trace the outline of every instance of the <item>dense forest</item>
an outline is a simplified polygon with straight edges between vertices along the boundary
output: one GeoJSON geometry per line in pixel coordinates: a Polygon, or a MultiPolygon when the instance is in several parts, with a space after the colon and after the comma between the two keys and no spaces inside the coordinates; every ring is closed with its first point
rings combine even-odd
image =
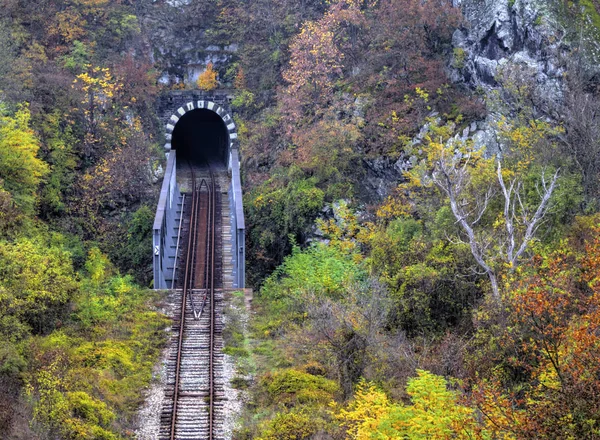
{"type": "Polygon", "coordinates": [[[0,437],[8,439],[135,439],[136,415],[166,339],[167,318],[158,312],[163,293],[149,290],[152,274],[151,247],[152,223],[164,162],[164,136],[154,107],[160,94],[182,89],[231,89],[241,148],[247,223],[247,277],[255,292],[250,319],[230,317],[225,349],[239,364],[235,384],[246,396],[234,439],[600,439],[600,17],[598,1],[526,0],[171,0],[0,0],[0,338],[0,437]],[[212,56],[212,47],[225,48],[226,56],[212,56]]]}

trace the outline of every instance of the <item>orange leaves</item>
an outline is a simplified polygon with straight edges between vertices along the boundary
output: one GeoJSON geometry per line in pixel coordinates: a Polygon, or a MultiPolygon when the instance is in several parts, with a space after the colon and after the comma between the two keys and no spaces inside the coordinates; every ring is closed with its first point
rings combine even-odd
{"type": "Polygon", "coordinates": [[[49,35],[60,37],[62,41],[68,45],[81,38],[86,34],[85,27],[87,26],[87,22],[77,10],[73,8],[69,8],[65,10],[57,13],[55,17],[56,22],[49,27],[49,35]]]}
{"type": "Polygon", "coordinates": [[[600,241],[597,236],[600,230],[597,225],[592,225],[590,234],[577,234],[589,237],[579,252],[573,242],[565,241],[558,250],[548,254],[536,256],[530,266],[517,273],[518,279],[509,283],[513,290],[508,300],[509,313],[502,341],[514,354],[505,360],[510,368],[527,376],[514,390],[518,390],[519,400],[503,389],[500,382],[479,381],[472,394],[482,412],[497,426],[517,427],[518,438],[594,438],[600,418],[600,301],[599,283],[600,277],[600,241]]]}
{"type": "Polygon", "coordinates": [[[247,88],[246,78],[244,70],[242,67],[239,67],[237,71],[236,75],[234,79],[234,86],[236,89],[243,90],[247,88]]]}
{"type": "Polygon", "coordinates": [[[199,76],[196,83],[198,88],[205,91],[211,91],[217,88],[218,85],[217,74],[213,67],[213,63],[209,63],[205,71],[201,74],[199,76]]]}
{"type": "Polygon", "coordinates": [[[526,418],[525,412],[516,408],[514,404],[514,396],[510,396],[505,393],[501,384],[496,379],[490,380],[480,380],[473,388],[469,396],[469,403],[478,409],[482,416],[479,428],[480,430],[479,435],[475,438],[481,438],[481,434],[486,431],[488,435],[492,435],[492,438],[511,440],[518,438],[518,433],[526,418]]]}

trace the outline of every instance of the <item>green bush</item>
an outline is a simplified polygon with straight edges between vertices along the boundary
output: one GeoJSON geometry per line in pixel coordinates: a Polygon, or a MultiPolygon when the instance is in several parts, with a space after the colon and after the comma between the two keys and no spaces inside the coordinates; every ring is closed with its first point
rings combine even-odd
{"type": "Polygon", "coordinates": [[[299,405],[322,404],[326,404],[333,400],[334,395],[339,391],[338,385],[333,381],[320,376],[315,376],[311,374],[293,369],[285,369],[269,373],[263,376],[260,380],[260,387],[266,392],[267,398],[267,403],[271,405],[282,405],[288,407],[294,407],[299,405]]]}
{"type": "Polygon", "coordinates": [[[53,327],[56,321],[64,318],[69,301],[74,297],[79,287],[70,259],[70,255],[60,247],[48,246],[45,240],[22,239],[14,243],[0,242],[0,320],[6,323],[9,316],[16,318],[21,322],[29,326],[38,334],[47,331],[53,327]]]}
{"type": "Polygon", "coordinates": [[[244,204],[247,214],[247,222],[252,225],[248,235],[249,247],[253,249],[248,255],[255,272],[254,276],[260,281],[263,275],[273,270],[291,250],[292,246],[290,240],[297,243],[304,243],[308,232],[312,228],[314,220],[318,215],[323,207],[325,199],[325,194],[323,190],[317,187],[318,180],[314,177],[306,178],[301,170],[293,165],[289,170],[276,172],[273,177],[252,191],[246,194],[244,204]]]}
{"type": "Polygon", "coordinates": [[[379,228],[370,236],[369,245],[371,250],[367,263],[380,278],[389,290],[394,303],[389,319],[390,328],[398,328],[412,335],[416,332],[441,332],[464,321],[469,315],[469,311],[481,293],[477,285],[478,278],[475,274],[456,277],[456,273],[470,274],[473,263],[467,244],[449,242],[444,235],[455,227],[455,221],[448,217],[449,213],[446,208],[441,208],[434,216],[434,223],[430,231],[426,231],[423,222],[410,218],[396,218],[385,228],[379,228]]]}
{"type": "Polygon", "coordinates": [[[282,265],[267,279],[261,291],[261,296],[267,297],[272,300],[288,298],[297,298],[308,292],[333,297],[339,297],[344,293],[346,286],[353,282],[363,279],[366,275],[356,262],[352,254],[343,251],[336,247],[318,243],[303,251],[299,247],[294,247],[292,255],[286,258],[282,265]]]}
{"type": "Polygon", "coordinates": [[[272,419],[262,424],[260,428],[260,433],[257,438],[259,440],[298,440],[310,438],[319,431],[319,423],[312,415],[302,411],[294,411],[285,413],[279,413],[272,419]]]}

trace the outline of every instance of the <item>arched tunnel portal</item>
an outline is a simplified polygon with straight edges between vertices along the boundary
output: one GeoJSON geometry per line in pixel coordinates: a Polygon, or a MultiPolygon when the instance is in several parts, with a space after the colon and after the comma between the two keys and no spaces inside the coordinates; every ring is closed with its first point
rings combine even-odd
{"type": "Polygon", "coordinates": [[[164,107],[168,112],[175,101],[181,106],[173,114],[164,114],[166,124],[165,141],[165,149],[167,153],[167,162],[153,228],[153,257],[154,285],[156,289],[172,288],[176,275],[175,271],[184,197],[179,184],[189,184],[187,161],[204,167],[208,161],[212,169],[223,177],[227,176],[228,188],[222,187],[223,203],[229,204],[230,220],[230,233],[225,243],[226,249],[224,254],[231,265],[228,275],[234,288],[245,288],[245,229],[238,140],[236,125],[230,113],[229,98],[224,92],[210,97],[192,91],[166,96],[169,105],[164,107]]]}
{"type": "Polygon", "coordinates": [[[177,151],[177,158],[180,163],[189,162],[196,165],[203,165],[209,163],[226,167],[228,165],[230,140],[229,132],[222,117],[214,111],[203,108],[198,108],[187,112],[179,118],[173,130],[171,148],[177,151]]]}

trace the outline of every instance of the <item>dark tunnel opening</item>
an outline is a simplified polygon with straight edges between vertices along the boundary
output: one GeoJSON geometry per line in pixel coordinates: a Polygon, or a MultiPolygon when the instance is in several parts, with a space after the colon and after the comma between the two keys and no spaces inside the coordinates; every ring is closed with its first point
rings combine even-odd
{"type": "Polygon", "coordinates": [[[216,113],[210,110],[204,109],[197,109],[188,112],[180,118],[175,126],[171,144],[173,149],[177,151],[177,159],[180,163],[189,161],[193,164],[203,166],[209,163],[221,165],[227,165],[229,137],[227,128],[221,117],[216,113]]]}

